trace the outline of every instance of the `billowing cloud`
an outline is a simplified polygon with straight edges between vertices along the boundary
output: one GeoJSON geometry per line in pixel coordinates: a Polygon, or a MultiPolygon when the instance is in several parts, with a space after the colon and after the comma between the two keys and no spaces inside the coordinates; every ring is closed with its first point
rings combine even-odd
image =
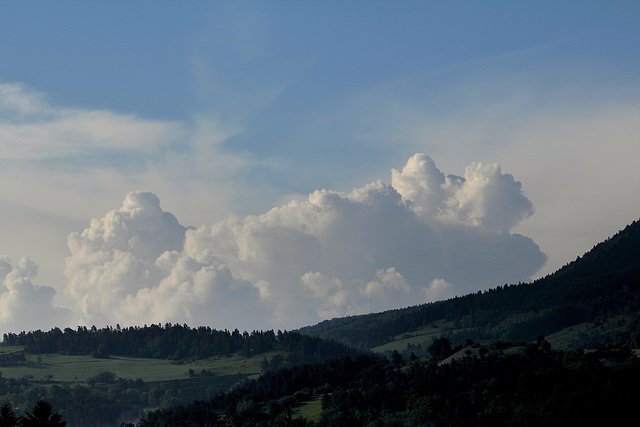
{"type": "Polygon", "coordinates": [[[510,233],[510,229],[533,212],[531,202],[522,194],[521,185],[495,165],[471,164],[460,177],[443,175],[428,156],[416,153],[401,171],[392,171],[392,185],[377,181],[347,193],[325,190],[313,191],[305,201],[292,201],[260,215],[230,218],[199,228],[184,228],[172,214],[163,211],[155,194],[142,192],[128,194],[121,208],[95,220],[81,233],[73,233],[67,238],[71,254],[67,260],[68,291],[88,323],[114,323],[183,322],[227,327],[244,326],[248,329],[264,327],[290,328],[333,317],[411,305],[528,278],[540,268],[546,258],[530,238],[510,233]]]}
{"type": "Polygon", "coordinates": [[[27,256],[20,259],[17,266],[13,267],[9,258],[2,256],[0,260],[0,279],[3,283],[0,287],[0,331],[24,331],[40,329],[49,329],[52,324],[67,324],[70,320],[71,311],[53,306],[53,299],[57,292],[52,287],[35,285],[31,281],[36,277],[38,270],[38,265],[27,256]]]}
{"type": "Polygon", "coordinates": [[[397,273],[394,266],[385,270],[380,269],[376,271],[376,280],[368,282],[362,292],[367,297],[374,297],[381,298],[385,297],[387,290],[402,290],[406,292],[410,292],[411,288],[410,286],[398,272],[397,273]]]}
{"type": "Polygon", "coordinates": [[[424,288],[425,297],[430,301],[437,300],[443,300],[454,295],[449,294],[453,291],[453,285],[445,280],[440,278],[435,278],[430,282],[428,286],[424,288]]]}
{"type": "Polygon", "coordinates": [[[533,213],[533,205],[522,193],[520,183],[515,181],[511,174],[503,174],[499,165],[474,162],[465,169],[464,177],[450,175],[446,176],[436,168],[434,161],[424,154],[417,154],[411,157],[402,171],[392,170],[392,184],[407,202],[411,204],[411,209],[419,215],[427,219],[434,218],[445,221],[452,220],[462,223],[480,226],[487,229],[508,231],[533,213]]]}
{"type": "Polygon", "coordinates": [[[135,192],[127,195],[120,208],[109,212],[102,218],[92,220],[90,226],[81,233],[71,233],[68,238],[68,244],[71,254],[67,259],[65,272],[69,280],[67,289],[85,323],[112,324],[118,323],[131,324],[174,322],[186,322],[190,324],[217,324],[218,319],[226,326],[231,326],[235,308],[244,302],[250,303],[252,292],[257,300],[258,290],[248,283],[235,281],[230,271],[221,260],[210,257],[201,257],[198,261],[182,250],[186,230],[171,213],[162,211],[157,195],[147,192],[135,192]],[[245,288],[249,293],[242,293],[245,288]]]}

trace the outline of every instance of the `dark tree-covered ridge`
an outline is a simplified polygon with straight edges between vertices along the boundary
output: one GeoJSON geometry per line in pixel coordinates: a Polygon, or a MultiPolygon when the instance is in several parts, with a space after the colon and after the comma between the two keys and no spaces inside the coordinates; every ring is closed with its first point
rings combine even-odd
{"type": "Polygon", "coordinates": [[[303,333],[338,340],[355,347],[365,349],[376,347],[393,340],[394,336],[423,327],[440,320],[457,321],[466,329],[458,341],[462,342],[466,339],[534,340],[538,334],[547,335],[582,322],[592,322],[599,318],[605,318],[623,314],[634,318],[618,340],[637,346],[638,337],[634,338],[640,328],[640,221],[635,221],[614,236],[597,245],[590,251],[552,274],[531,283],[507,284],[452,299],[396,310],[324,321],[316,325],[298,329],[303,333]]]}
{"type": "Polygon", "coordinates": [[[47,332],[37,331],[4,334],[3,345],[12,345],[24,346],[27,353],[35,354],[42,353],[90,354],[98,358],[107,358],[109,355],[180,360],[197,360],[215,356],[226,356],[236,354],[248,357],[271,351],[277,346],[286,356],[289,361],[304,362],[321,361],[329,357],[359,354],[359,351],[338,342],[287,331],[257,331],[240,333],[237,329],[232,332],[227,330],[221,331],[205,327],[191,328],[186,325],[169,324],[140,327],[117,328],[108,327],[100,329],[95,327],[89,328],[81,326],[76,329],[67,328],[63,330],[54,328],[47,332]]]}
{"type": "Polygon", "coordinates": [[[216,355],[225,355],[243,352],[247,355],[271,350],[276,340],[274,331],[254,331],[250,334],[246,332],[222,330],[222,331],[203,326],[194,328],[184,325],[166,323],[163,327],[161,324],[141,327],[136,326],[123,328],[119,326],[102,328],[80,326],[76,329],[66,328],[62,330],[56,327],[47,332],[35,331],[3,334],[3,345],[22,345],[28,353],[45,353],[60,352],[70,354],[92,354],[97,357],[106,357],[113,355],[167,359],[200,359],[216,355]]]}

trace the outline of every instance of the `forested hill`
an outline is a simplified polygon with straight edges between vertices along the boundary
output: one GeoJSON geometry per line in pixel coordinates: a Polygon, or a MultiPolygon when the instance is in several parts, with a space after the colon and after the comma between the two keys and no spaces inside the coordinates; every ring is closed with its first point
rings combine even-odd
{"type": "Polygon", "coordinates": [[[599,326],[616,317],[617,327],[607,331],[601,330],[597,333],[582,332],[573,339],[572,346],[587,348],[614,342],[638,347],[640,336],[640,221],[635,221],[614,236],[596,245],[592,250],[550,275],[527,284],[500,285],[490,290],[428,304],[379,313],[330,320],[298,330],[306,334],[339,340],[349,345],[364,349],[370,349],[392,341],[402,334],[414,334],[422,328],[438,327],[435,322],[448,324],[449,328],[439,331],[457,344],[467,340],[497,339],[513,341],[532,341],[539,335],[548,335],[585,322],[599,326]]]}

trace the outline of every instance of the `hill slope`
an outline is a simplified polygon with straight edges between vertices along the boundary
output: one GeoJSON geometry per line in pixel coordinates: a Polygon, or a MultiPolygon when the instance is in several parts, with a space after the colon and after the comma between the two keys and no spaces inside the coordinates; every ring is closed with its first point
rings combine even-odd
{"type": "MultiPolygon", "coordinates": [[[[339,340],[348,345],[364,349],[390,349],[389,344],[403,340],[413,350],[421,335],[427,336],[423,342],[429,342],[433,336],[446,336],[458,344],[466,340],[499,339],[513,341],[533,341],[539,335],[564,334],[565,338],[559,342],[564,347],[594,347],[609,342],[627,343],[636,347],[640,323],[640,221],[635,221],[614,236],[597,245],[590,251],[549,276],[527,284],[497,286],[493,289],[447,300],[403,309],[330,320],[300,329],[301,333],[339,340]],[[568,328],[572,328],[572,333],[567,336],[568,328]]],[[[394,349],[403,349],[396,345],[394,349]]]]}
{"type": "Polygon", "coordinates": [[[338,343],[290,332],[255,331],[251,333],[235,331],[219,331],[207,327],[191,328],[185,325],[166,324],[126,328],[85,328],[24,332],[17,334],[5,334],[0,350],[0,402],[6,402],[21,415],[21,411],[34,405],[40,398],[48,401],[70,426],[88,427],[119,426],[122,421],[137,420],[147,411],[193,401],[209,399],[248,379],[288,366],[323,361],[329,357],[356,356],[361,353],[338,343]]]}

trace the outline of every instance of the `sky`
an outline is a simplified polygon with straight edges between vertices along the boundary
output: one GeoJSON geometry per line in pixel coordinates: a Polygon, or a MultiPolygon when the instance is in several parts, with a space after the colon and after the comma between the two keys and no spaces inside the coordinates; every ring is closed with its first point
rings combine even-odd
{"type": "Polygon", "coordinates": [[[344,1],[0,1],[0,333],[83,325],[139,325],[172,322],[242,330],[293,329],[326,319],[421,304],[511,283],[527,282],[551,273],[640,217],[640,3],[631,1],[344,1]]]}

